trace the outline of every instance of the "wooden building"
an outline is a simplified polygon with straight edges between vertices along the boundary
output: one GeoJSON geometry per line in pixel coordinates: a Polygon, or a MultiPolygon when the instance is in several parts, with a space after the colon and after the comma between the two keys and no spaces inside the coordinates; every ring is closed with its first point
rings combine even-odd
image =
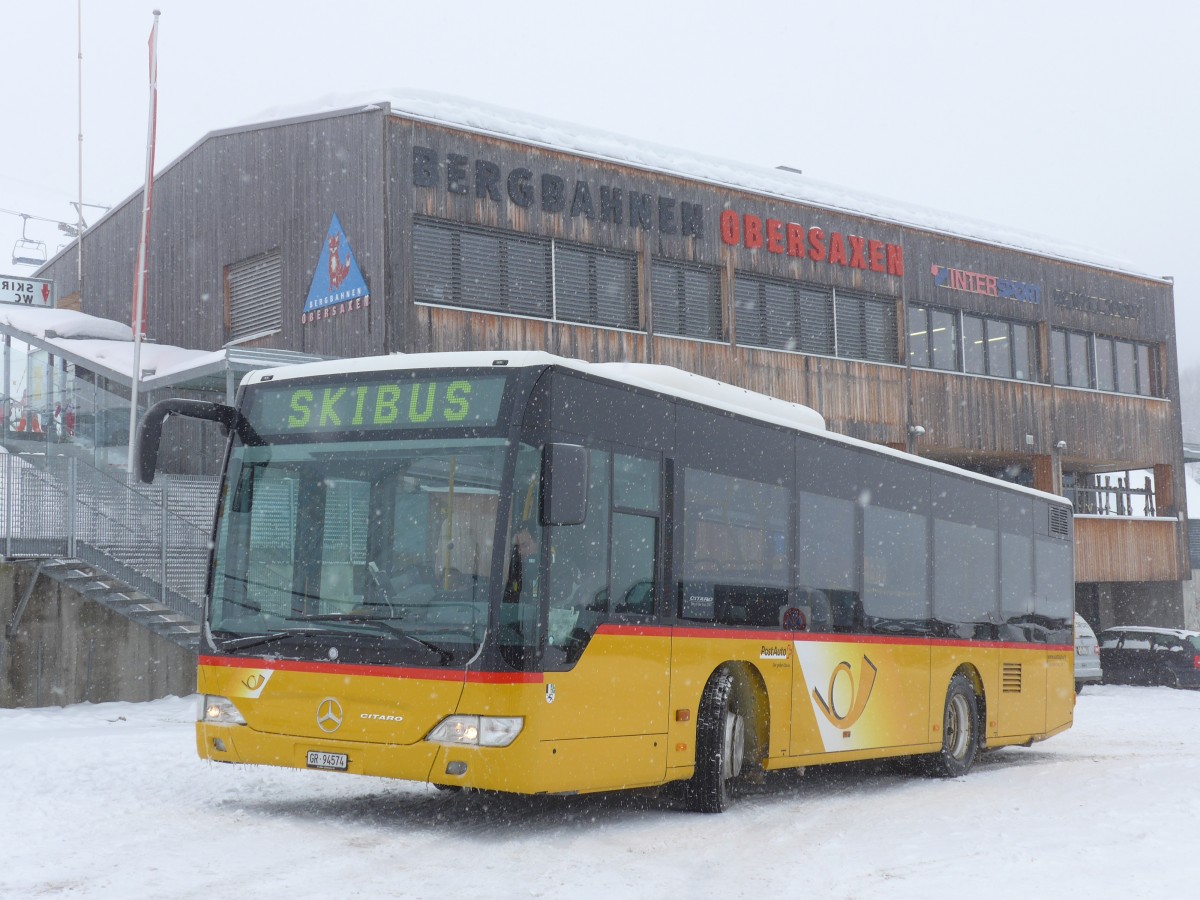
{"type": "MultiPolygon", "coordinates": [[[[339,356],[469,349],[538,349],[589,360],[631,360],[673,365],[814,407],[833,430],[1070,496],[1076,503],[1078,607],[1093,624],[1183,624],[1181,581],[1189,577],[1172,284],[1071,246],[833,189],[792,172],[745,167],[433,95],[416,95],[210,134],[157,174],[150,250],[149,339],[207,350],[239,345],[339,356]]],[[[141,190],[86,231],[80,291],[75,243],[41,269],[85,313],[128,321],[141,205],[141,190]]]]}

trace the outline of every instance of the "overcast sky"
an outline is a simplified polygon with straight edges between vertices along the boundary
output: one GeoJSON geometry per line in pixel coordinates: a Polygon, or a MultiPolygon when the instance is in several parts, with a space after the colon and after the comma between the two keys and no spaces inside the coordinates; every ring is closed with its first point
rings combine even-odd
{"type": "MultiPolygon", "coordinates": [[[[608,0],[586,5],[557,0],[424,2],[269,0],[160,0],[158,170],[213,130],[243,124],[276,107],[315,103],[328,95],[407,87],[440,91],[757,166],[792,166],[821,181],[1085,245],[1149,274],[1174,276],[1180,366],[1200,365],[1200,269],[1195,210],[1200,208],[1200,179],[1197,175],[1200,3],[1159,0],[1019,0],[959,2],[786,0],[746,5],[710,0],[608,0]]],[[[0,88],[0,208],[74,223],[79,159],[78,22],[76,0],[0,0],[7,74],[0,88]]],[[[82,0],[83,195],[86,203],[113,205],[139,189],[144,176],[147,117],[147,46],[155,0],[82,0]]],[[[22,219],[0,213],[0,274],[29,274],[32,269],[11,265],[10,248],[21,235],[22,219]]],[[[65,241],[54,223],[30,220],[27,233],[54,250],[65,241]]]]}

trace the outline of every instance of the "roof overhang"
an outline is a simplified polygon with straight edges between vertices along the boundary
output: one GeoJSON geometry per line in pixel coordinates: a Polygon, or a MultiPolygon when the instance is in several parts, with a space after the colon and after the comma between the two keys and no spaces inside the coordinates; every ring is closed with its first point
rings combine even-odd
{"type": "MultiPolygon", "coordinates": [[[[217,351],[187,350],[183,348],[161,348],[175,351],[169,365],[160,364],[157,371],[147,373],[144,367],[138,390],[189,389],[224,391],[230,375],[238,381],[249,371],[297,363],[321,361],[322,356],[291,351],[237,347],[227,347],[217,351]]],[[[126,387],[132,387],[132,342],[97,339],[49,338],[0,320],[0,334],[126,387]]],[[[144,349],[158,349],[159,345],[143,343],[144,349]]]]}

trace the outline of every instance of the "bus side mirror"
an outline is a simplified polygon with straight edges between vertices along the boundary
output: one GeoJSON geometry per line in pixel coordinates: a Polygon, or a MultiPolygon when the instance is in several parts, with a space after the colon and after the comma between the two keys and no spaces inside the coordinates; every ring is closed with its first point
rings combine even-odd
{"type": "Polygon", "coordinates": [[[580,445],[551,443],[544,447],[542,459],[540,523],[543,527],[553,525],[572,525],[584,523],[586,517],[588,485],[588,450],[580,445]]]}
{"type": "Polygon", "coordinates": [[[218,422],[225,430],[236,427],[243,439],[248,442],[257,436],[234,407],[208,401],[184,399],[167,399],[153,405],[140,421],[136,437],[136,456],[139,478],[144,483],[152,483],[156,469],[163,425],[171,415],[182,415],[189,418],[218,422]]]}

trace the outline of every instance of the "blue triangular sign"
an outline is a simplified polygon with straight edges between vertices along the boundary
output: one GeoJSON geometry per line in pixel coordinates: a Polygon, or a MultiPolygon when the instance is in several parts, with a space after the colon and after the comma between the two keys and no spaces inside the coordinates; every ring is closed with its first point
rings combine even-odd
{"type": "Polygon", "coordinates": [[[369,292],[342,226],[335,213],[332,218],[320,255],[304,307],[304,313],[307,314],[349,302],[355,309],[369,304],[369,292]]]}

